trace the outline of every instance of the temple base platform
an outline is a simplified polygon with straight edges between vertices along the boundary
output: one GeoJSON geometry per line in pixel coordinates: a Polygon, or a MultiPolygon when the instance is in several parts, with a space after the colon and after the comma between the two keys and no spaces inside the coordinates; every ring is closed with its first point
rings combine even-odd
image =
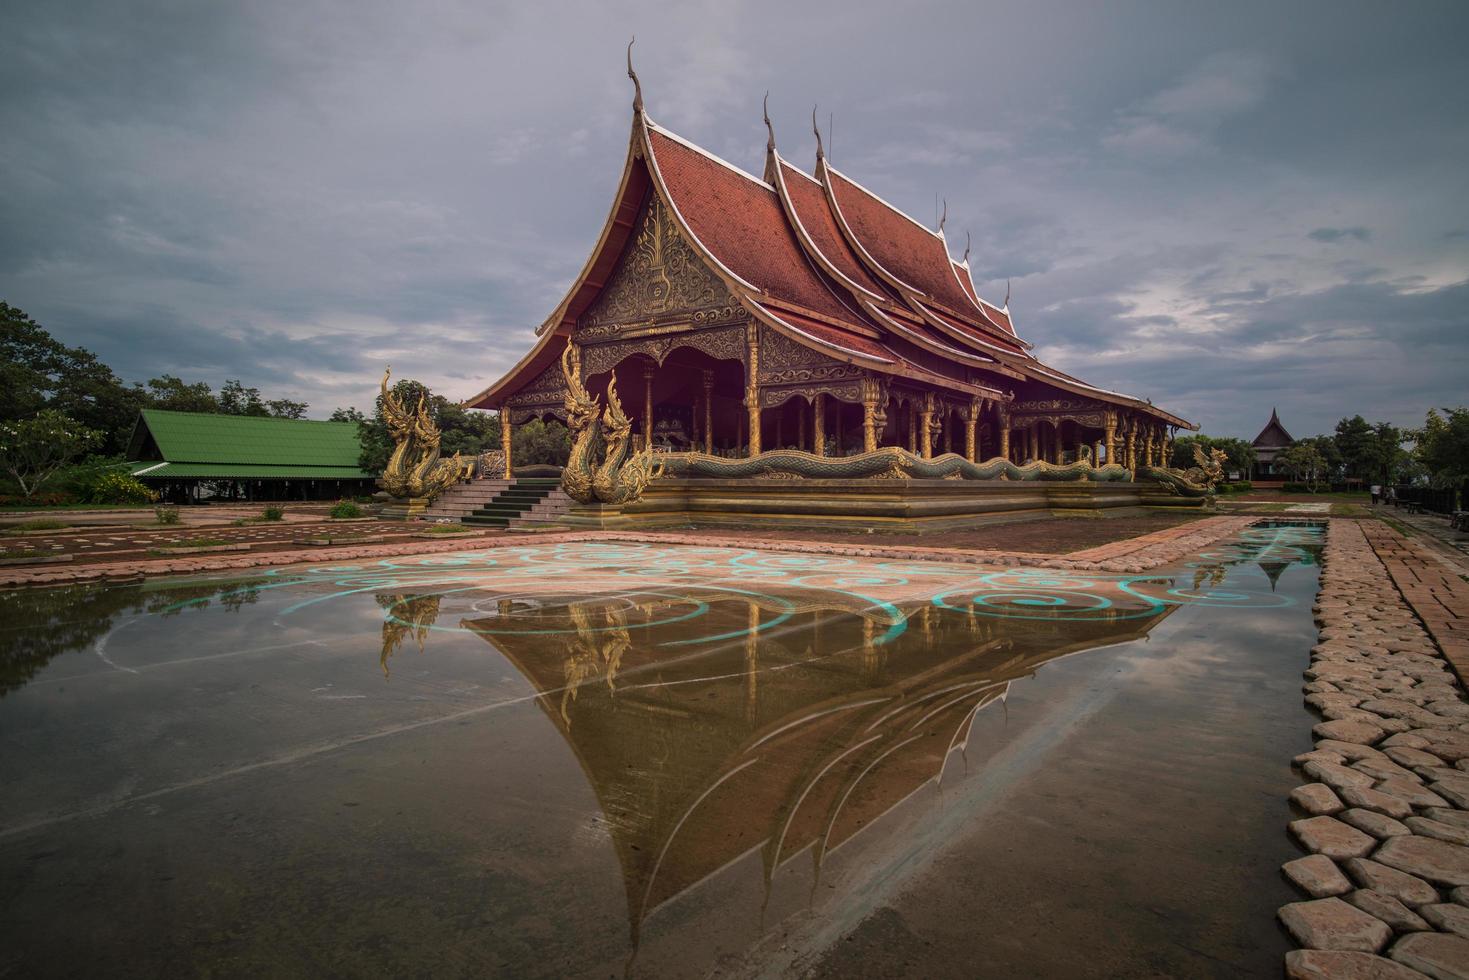
{"type": "Polygon", "coordinates": [[[556,525],[599,530],[668,528],[693,524],[928,533],[1050,516],[1083,517],[1127,516],[1162,509],[1203,510],[1209,498],[1175,496],[1155,483],[882,479],[832,480],[792,479],[665,479],[654,481],[640,499],[622,505],[580,504],[555,520],[556,525]]]}
{"type": "Polygon", "coordinates": [[[384,504],[378,516],[384,520],[412,520],[423,516],[431,503],[428,497],[412,497],[410,498],[391,498],[388,503],[384,504]]]}

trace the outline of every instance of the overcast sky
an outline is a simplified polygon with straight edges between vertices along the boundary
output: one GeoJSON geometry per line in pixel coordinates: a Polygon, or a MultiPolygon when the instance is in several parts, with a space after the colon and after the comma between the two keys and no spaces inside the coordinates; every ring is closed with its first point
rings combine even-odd
{"type": "Polygon", "coordinates": [[[610,208],[631,122],[623,46],[631,33],[650,117],[758,175],[764,160],[760,100],[767,88],[781,153],[810,169],[810,108],[835,124],[827,143],[834,164],[922,220],[933,222],[935,194],[948,199],[948,238],[958,252],[969,230],[979,290],[998,303],[1010,278],[1014,321],[1043,359],[1099,385],[1141,394],[1217,434],[1253,437],[1275,406],[1295,436],[1327,431],[1344,414],[1419,425],[1426,408],[1469,401],[1469,3],[972,3],[475,3],[66,1],[7,4],[0,49],[0,298],[24,309],[63,341],[93,349],[130,381],[171,373],[216,384],[228,377],[310,403],[316,418],[343,404],[368,408],[384,362],[455,399],[476,393],[520,357],[585,260],[610,208]]]}

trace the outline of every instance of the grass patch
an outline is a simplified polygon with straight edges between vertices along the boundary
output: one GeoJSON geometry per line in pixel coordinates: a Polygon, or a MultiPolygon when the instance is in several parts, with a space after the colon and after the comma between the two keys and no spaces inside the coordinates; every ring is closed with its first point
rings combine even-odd
{"type": "Polygon", "coordinates": [[[267,505],[263,510],[259,519],[266,522],[274,522],[283,520],[285,508],[279,505],[267,505]]]}
{"type": "Polygon", "coordinates": [[[13,512],[48,511],[67,511],[116,510],[139,509],[137,505],[125,504],[93,504],[85,503],[41,504],[34,503],[30,504],[10,504],[0,505],[0,513],[13,512]]]}
{"type": "Polygon", "coordinates": [[[1342,517],[1363,517],[1372,516],[1369,508],[1357,503],[1349,503],[1333,502],[1329,512],[1331,516],[1342,517]]]}
{"type": "Polygon", "coordinates": [[[339,501],[330,509],[330,518],[346,519],[359,518],[364,516],[364,511],[353,501],[339,501]]]}
{"type": "Polygon", "coordinates": [[[13,532],[26,532],[64,529],[71,526],[66,522],[54,519],[36,519],[14,525],[6,530],[13,532]]]}
{"type": "Polygon", "coordinates": [[[437,524],[425,529],[423,533],[447,535],[471,533],[473,529],[462,525],[454,524],[437,524]]]}

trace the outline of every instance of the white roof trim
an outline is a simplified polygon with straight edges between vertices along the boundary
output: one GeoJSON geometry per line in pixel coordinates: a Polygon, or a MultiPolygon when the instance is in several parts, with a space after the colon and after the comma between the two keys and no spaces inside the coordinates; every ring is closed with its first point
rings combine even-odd
{"type": "MultiPolygon", "coordinates": [[[[650,141],[646,140],[646,160],[657,191],[676,217],[682,230],[687,234],[701,254],[708,259],[729,278],[758,294],[763,294],[764,290],[734,272],[710,249],[699,238],[683,215],[668,189],[654,150],[650,141]]],[[[664,130],[658,129],[659,132],[750,179],[774,193],[774,188],[710,154],[664,130]]],[[[643,117],[647,126],[654,126],[643,117]]]]}
{"type": "Polygon", "coordinates": [[[768,190],[776,190],[771,184],[678,135],[647,119],[648,128],[674,141],[768,190]]]}
{"type": "MultiPolygon", "coordinates": [[[[854,251],[877,272],[880,278],[885,278],[899,290],[921,297],[927,297],[925,293],[895,275],[873,257],[847,220],[837,199],[835,186],[823,184],[823,191],[828,194],[828,199],[840,229],[854,251]]],[[[822,163],[830,173],[836,173],[822,158],[822,163]]]]}
{"type": "Polygon", "coordinates": [[[866,187],[835,168],[828,162],[827,169],[870,196],[929,235],[942,240],[942,235],[924,225],[901,209],[892,204],[866,187]]]}
{"type": "Polygon", "coordinates": [[[164,461],[132,472],[131,475],[135,477],[146,474],[168,465],[170,461],[164,461]]]}
{"type": "MultiPolygon", "coordinates": [[[[817,245],[802,221],[793,201],[790,201],[788,217],[799,233],[803,252],[808,248],[823,260],[827,268],[823,270],[841,283],[848,289],[881,301],[886,299],[857,283],[839,269],[833,261],[817,245]]],[[[781,166],[785,162],[778,152],[772,150],[775,161],[775,174],[781,183],[780,196],[783,207],[789,199],[785,190],[784,175],[781,166]]],[[[826,203],[823,189],[823,206],[826,203]]],[[[838,296],[838,301],[842,301],[842,297],[838,296]]]]}

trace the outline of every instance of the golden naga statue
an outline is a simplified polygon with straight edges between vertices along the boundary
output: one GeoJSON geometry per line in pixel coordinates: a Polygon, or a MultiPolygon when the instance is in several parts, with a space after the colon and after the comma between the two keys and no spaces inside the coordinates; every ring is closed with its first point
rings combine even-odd
{"type": "Polygon", "coordinates": [[[440,432],[428,412],[424,396],[420,396],[418,403],[413,411],[406,410],[402,401],[388,389],[389,368],[382,379],[381,388],[384,416],[395,446],[381,479],[382,489],[395,498],[434,498],[466,475],[466,463],[457,452],[451,460],[440,460],[440,432]]]}
{"type": "Polygon", "coordinates": [[[572,499],[582,503],[600,502],[614,504],[626,503],[640,497],[650,482],[661,474],[662,468],[655,460],[650,447],[636,453],[632,449],[631,420],[627,417],[618,397],[614,374],[609,380],[607,393],[608,403],[599,420],[598,402],[585,388],[581,380],[579,351],[569,343],[562,356],[562,369],[568,386],[564,400],[572,443],[567,464],[562,473],[561,487],[572,499]],[[606,445],[600,463],[593,460],[599,435],[606,445]]]}

